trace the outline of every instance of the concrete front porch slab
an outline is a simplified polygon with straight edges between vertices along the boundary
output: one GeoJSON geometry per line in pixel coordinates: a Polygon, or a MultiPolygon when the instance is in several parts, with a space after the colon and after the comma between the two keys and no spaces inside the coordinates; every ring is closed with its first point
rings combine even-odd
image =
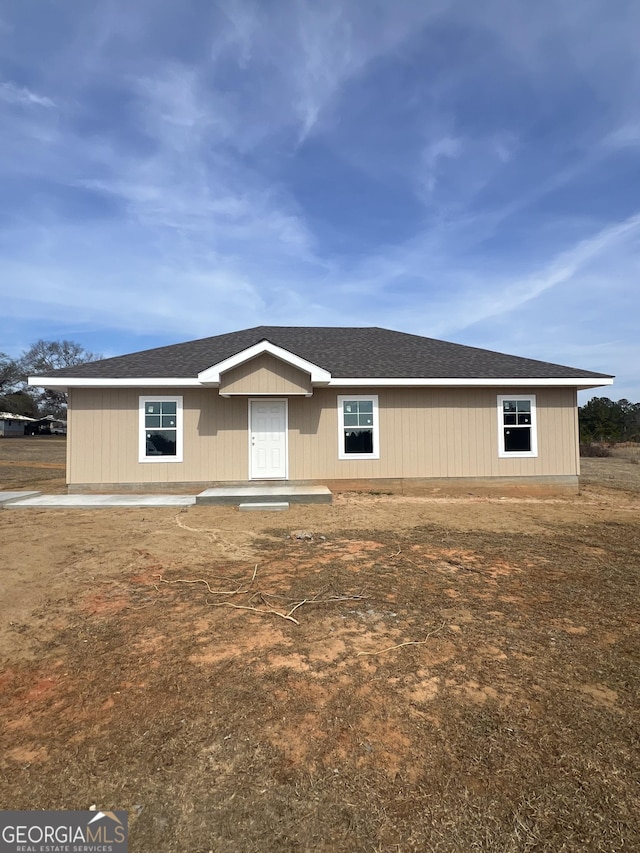
{"type": "Polygon", "coordinates": [[[3,504],[4,509],[40,508],[87,509],[109,508],[162,507],[181,507],[190,506],[195,503],[195,496],[185,495],[164,495],[160,494],[150,495],[41,495],[18,500],[3,504]]]}
{"type": "Polygon", "coordinates": [[[332,493],[326,486],[312,485],[262,485],[216,487],[205,490],[196,496],[196,505],[238,505],[244,503],[260,503],[281,502],[315,504],[332,502],[332,493]]]}
{"type": "Polygon", "coordinates": [[[42,493],[38,491],[0,491],[0,505],[5,505],[12,501],[38,496],[42,493]]]}

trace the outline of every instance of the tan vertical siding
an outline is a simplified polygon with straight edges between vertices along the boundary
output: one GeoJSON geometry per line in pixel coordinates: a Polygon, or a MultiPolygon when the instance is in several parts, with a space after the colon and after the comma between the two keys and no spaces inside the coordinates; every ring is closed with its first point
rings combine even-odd
{"type": "Polygon", "coordinates": [[[73,389],[69,389],[67,396],[68,403],[67,418],[67,430],[66,453],[66,482],[69,483],[74,482],[72,468],[73,462],[71,452],[71,438],[73,431],[73,389]]]}
{"type": "MultiPolygon", "coordinates": [[[[333,389],[317,389],[311,399],[290,402],[290,475],[292,479],[330,479],[418,477],[523,476],[576,474],[575,392],[571,389],[505,389],[504,394],[525,395],[536,392],[539,455],[535,458],[502,459],[498,457],[497,391],[493,389],[371,389],[379,398],[380,460],[338,460],[337,392],[333,389]],[[317,434],[303,428],[304,423],[318,421],[317,434]],[[314,449],[317,457],[311,467],[307,462],[314,449]]],[[[340,389],[341,394],[363,394],[363,389],[340,389]]]]}
{"type": "Polygon", "coordinates": [[[219,390],[220,394],[234,394],[257,395],[305,394],[310,393],[312,389],[310,375],[268,354],[263,354],[222,374],[219,390]]]}
{"type": "MultiPolygon", "coordinates": [[[[222,399],[213,389],[182,389],[183,405],[184,459],[182,463],[158,461],[140,463],[138,459],[139,399],[140,395],[161,396],[163,389],[74,389],[70,407],[71,437],[68,447],[69,483],[149,483],[245,479],[248,471],[247,454],[247,403],[245,398],[222,399]]],[[[181,390],[165,389],[166,396],[173,396],[181,390]]]]}
{"type": "MultiPolygon", "coordinates": [[[[497,390],[488,388],[395,388],[370,390],[379,397],[380,456],[379,460],[339,460],[337,395],[369,393],[366,389],[316,389],[310,398],[294,396],[289,399],[289,478],[295,480],[376,478],[530,476],[578,474],[576,396],[575,389],[551,388],[525,389],[515,387],[499,393],[537,396],[538,458],[498,458],[497,390]]],[[[215,389],[182,389],[184,404],[184,462],[138,462],[138,404],[140,394],[163,395],[161,389],[73,389],[69,407],[68,478],[69,484],[245,481],[248,477],[248,403],[246,397],[222,398],[215,389]]],[[[181,390],[166,389],[167,396],[173,396],[181,390]]]]}

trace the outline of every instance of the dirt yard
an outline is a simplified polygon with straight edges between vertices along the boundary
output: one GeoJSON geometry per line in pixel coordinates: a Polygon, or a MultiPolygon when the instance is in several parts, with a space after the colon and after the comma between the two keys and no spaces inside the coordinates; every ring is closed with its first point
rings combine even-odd
{"type": "MultiPolygon", "coordinates": [[[[286,513],[240,513],[232,508],[93,510],[0,510],[2,552],[0,644],[0,808],[119,808],[129,810],[131,850],[230,853],[301,851],[465,851],[630,851],[640,849],[639,623],[640,529],[640,466],[627,456],[583,460],[584,485],[579,497],[559,500],[425,499],[364,495],[337,496],[332,506],[297,507],[286,513]]],[[[0,488],[64,489],[63,467],[64,440],[0,441],[0,488]]]]}

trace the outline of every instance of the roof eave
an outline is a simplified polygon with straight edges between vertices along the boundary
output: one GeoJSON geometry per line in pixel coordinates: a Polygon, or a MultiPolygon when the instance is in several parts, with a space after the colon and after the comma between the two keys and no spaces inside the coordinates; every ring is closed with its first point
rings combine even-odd
{"type": "MultiPolygon", "coordinates": [[[[593,377],[585,376],[548,378],[533,377],[473,378],[431,378],[337,377],[328,379],[312,380],[313,387],[575,387],[580,391],[614,384],[614,376],[593,377]]],[[[94,388],[106,387],[121,388],[188,388],[217,387],[220,381],[213,381],[213,377],[206,379],[190,377],[142,377],[120,378],[62,377],[33,376],[28,379],[28,385],[64,391],[73,387],[94,388]]]]}
{"type": "Polygon", "coordinates": [[[112,387],[116,388],[141,387],[197,387],[201,388],[203,383],[192,377],[141,377],[119,378],[75,377],[56,377],[34,376],[27,379],[30,386],[41,387],[62,391],[76,387],[89,388],[112,387]]]}
{"type": "Polygon", "coordinates": [[[518,386],[523,387],[578,387],[582,389],[587,388],[613,384],[614,377],[592,378],[586,377],[565,377],[549,378],[531,377],[527,378],[519,377],[484,378],[378,378],[334,378],[329,382],[329,386],[341,387],[352,386],[385,387],[510,387],[518,386]]]}

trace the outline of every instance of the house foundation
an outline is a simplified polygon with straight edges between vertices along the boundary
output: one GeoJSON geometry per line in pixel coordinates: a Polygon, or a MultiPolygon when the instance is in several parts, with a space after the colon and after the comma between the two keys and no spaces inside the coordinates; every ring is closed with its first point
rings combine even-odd
{"type": "MultiPolygon", "coordinates": [[[[255,494],[262,494],[265,500],[287,500],[295,504],[295,489],[302,496],[308,490],[307,497],[323,494],[314,500],[305,500],[306,503],[330,502],[332,493],[355,493],[400,495],[416,497],[426,497],[471,496],[552,498],[577,494],[579,490],[579,477],[574,475],[552,475],[548,476],[514,477],[405,478],[372,478],[290,481],[279,483],[253,481],[249,483],[240,481],[232,482],[123,483],[73,484],[67,487],[68,494],[100,493],[105,494],[142,494],[149,493],[190,494],[217,493],[221,496],[233,494],[244,495],[247,500],[256,500],[255,494]],[[312,488],[324,487],[324,492],[313,493],[312,488]]],[[[203,499],[197,503],[222,503],[225,501],[203,499]]]]}

